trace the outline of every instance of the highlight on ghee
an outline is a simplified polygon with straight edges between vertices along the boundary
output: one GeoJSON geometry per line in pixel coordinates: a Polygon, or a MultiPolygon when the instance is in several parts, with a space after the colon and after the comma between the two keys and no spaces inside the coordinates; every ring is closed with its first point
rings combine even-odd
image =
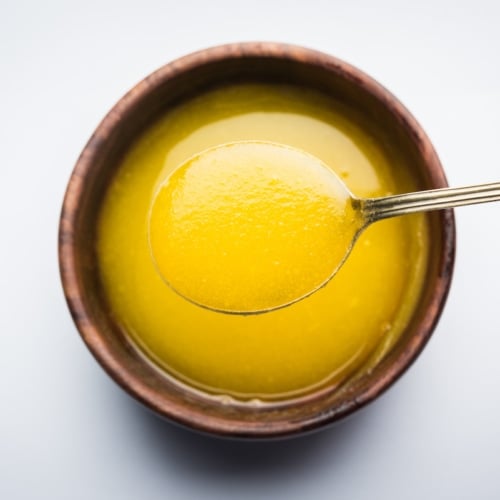
{"type": "Polygon", "coordinates": [[[287,305],[309,295],[325,284],[345,258],[363,221],[352,206],[350,193],[332,172],[316,158],[296,149],[273,143],[248,141],[221,145],[203,152],[189,159],[168,177],[154,198],[150,213],[149,233],[152,256],[161,275],[172,288],[186,298],[201,306],[230,313],[256,313],[287,305]]]}
{"type": "MultiPolygon", "coordinates": [[[[98,222],[97,255],[102,285],[111,314],[138,350],[169,378],[210,395],[231,397],[246,402],[257,398],[264,402],[294,398],[325,387],[338,387],[347,380],[369,371],[392,347],[406,327],[419,300],[428,265],[428,231],[426,215],[420,214],[380,221],[362,233],[350,255],[335,277],[316,293],[283,309],[256,315],[228,315],[203,308],[182,297],[167,284],[158,269],[193,288],[188,292],[209,295],[200,280],[194,284],[191,278],[210,267],[210,276],[234,299],[267,301],[266,289],[282,291],[280,285],[268,286],[272,280],[290,280],[294,288],[309,280],[309,276],[286,277],[270,264],[252,283],[252,293],[239,287],[237,281],[248,278],[252,257],[262,259],[259,238],[266,238],[266,230],[281,220],[276,210],[260,218],[261,230],[241,269],[237,260],[214,261],[216,227],[205,227],[187,212],[181,216],[193,230],[193,241],[185,248],[186,256],[176,244],[185,238],[165,230],[160,198],[168,195],[165,182],[169,177],[178,187],[190,169],[178,168],[204,151],[230,142],[249,141],[279,143],[314,156],[339,176],[353,195],[364,198],[418,190],[419,184],[396,145],[377,135],[376,124],[327,96],[307,89],[284,85],[236,84],[211,90],[171,108],[137,138],[126,153],[106,193],[98,222]],[[234,280],[226,271],[230,266],[239,278],[234,280]],[[168,268],[171,258],[177,259],[175,268],[168,268]],[[205,252],[196,252],[197,241],[205,252]]],[[[312,227],[310,238],[302,234],[305,252],[313,252],[312,274],[331,257],[327,233],[322,226],[312,227]]],[[[286,238],[291,246],[281,255],[289,261],[307,262],[296,240],[286,238]]],[[[303,204],[299,217],[313,220],[316,210],[324,214],[322,203],[303,204]]],[[[286,162],[273,162],[294,189],[300,184],[292,169],[286,170],[286,162]]],[[[222,222],[227,228],[218,237],[231,237],[230,232],[242,230],[226,213],[222,222]]],[[[292,219],[284,219],[288,235],[295,231],[292,219]]],[[[266,241],[271,249],[278,250],[283,241],[266,241]]],[[[270,197],[280,195],[270,185],[270,197]]],[[[209,191],[198,199],[210,201],[209,191]]],[[[193,215],[197,209],[193,194],[193,215]]]]}

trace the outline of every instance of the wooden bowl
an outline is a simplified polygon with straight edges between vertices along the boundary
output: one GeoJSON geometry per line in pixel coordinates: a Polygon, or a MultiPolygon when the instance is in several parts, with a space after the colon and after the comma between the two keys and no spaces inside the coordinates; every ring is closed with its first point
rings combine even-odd
{"type": "Polygon", "coordinates": [[[423,188],[441,188],[447,185],[443,170],[431,143],[417,122],[398,100],[378,83],[357,69],[329,55],[298,47],[272,43],[243,43],[212,48],[189,55],[164,66],[144,79],[117,103],[100,124],[83,150],[70,179],[61,213],[59,239],[59,256],[62,281],[67,301],[78,330],[89,349],[108,374],[131,395],[162,416],[191,428],[223,436],[261,438],[293,435],[325,426],[354,412],[373,400],[394,383],[416,358],[430,337],[442,310],[450,284],[454,262],[455,230],[453,212],[449,210],[429,215],[432,244],[429,269],[424,291],[410,323],[396,345],[373,371],[349,383],[341,390],[325,390],[297,400],[256,407],[234,404],[223,404],[171,381],[148,363],[119,329],[108,312],[98,273],[95,245],[96,220],[106,188],[131,140],[168,108],[209,88],[223,83],[243,81],[286,82],[320,90],[370,115],[391,139],[398,142],[420,179],[423,188]]]}

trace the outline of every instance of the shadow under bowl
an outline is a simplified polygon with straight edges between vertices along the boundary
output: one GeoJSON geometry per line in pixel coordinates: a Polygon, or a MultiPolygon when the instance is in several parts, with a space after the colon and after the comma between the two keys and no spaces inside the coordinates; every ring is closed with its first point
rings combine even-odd
{"type": "Polygon", "coordinates": [[[430,337],[444,305],[452,277],[455,243],[454,213],[450,210],[428,214],[432,244],[424,289],[410,322],[395,346],[371,372],[345,384],[341,390],[324,390],[296,400],[257,407],[223,403],[176,383],[146,362],[112,318],[100,282],[95,245],[97,220],[106,189],[131,141],[169,108],[211,88],[230,83],[245,82],[287,83],[318,90],[369,116],[391,141],[396,141],[419,179],[423,190],[448,186],[443,169],[429,139],[405,107],[389,92],[363,72],[329,55],[300,47],[273,43],[244,43],[221,46],[194,53],[164,66],[144,79],[118,102],[99,125],[81,154],[70,179],[62,209],[59,236],[59,262],[64,292],[75,323],[86,345],[107,373],[132,396],[162,416],[191,428],[221,436],[264,438],[295,435],[321,427],[345,417],[372,401],[395,382],[417,357],[430,337]]]}

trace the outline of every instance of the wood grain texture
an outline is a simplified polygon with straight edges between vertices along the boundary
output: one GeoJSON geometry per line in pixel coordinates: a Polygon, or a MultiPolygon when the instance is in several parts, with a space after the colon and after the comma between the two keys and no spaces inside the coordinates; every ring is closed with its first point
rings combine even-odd
{"type": "Polygon", "coordinates": [[[135,398],[160,415],[190,428],[217,435],[244,438],[266,438],[295,435],[316,429],[343,418],[372,401],[393,384],[414,361],[429,339],[444,305],[452,278],[455,247],[455,228],[453,212],[449,210],[429,215],[432,234],[431,263],[424,292],[412,321],[395,347],[372,372],[345,384],[340,391],[327,388],[299,399],[256,407],[237,404],[224,404],[206,395],[189,389],[165,376],[139,353],[112,317],[101,287],[95,252],[95,228],[100,205],[110,180],[118,167],[128,143],[156,117],[172,106],[208,88],[236,81],[286,82],[319,90],[347,103],[374,119],[387,135],[399,144],[421,180],[422,188],[439,188],[447,186],[445,175],[432,145],[422,129],[404,106],[386,89],[359,70],[329,55],[299,47],[275,43],[243,43],[216,47],[191,54],[164,66],[144,79],[118,102],[99,125],[82,152],[71,175],[61,213],[59,233],[59,257],[61,277],[66,299],[75,323],[87,347],[110,376],[135,398]]]}

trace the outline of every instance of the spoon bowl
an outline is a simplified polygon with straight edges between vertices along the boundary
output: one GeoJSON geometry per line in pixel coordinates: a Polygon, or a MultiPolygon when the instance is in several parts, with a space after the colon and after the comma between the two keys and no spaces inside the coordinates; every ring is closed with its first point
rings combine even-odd
{"type": "Polygon", "coordinates": [[[208,309],[231,314],[257,314],[285,307],[310,295],[328,283],[350,253],[353,243],[365,225],[363,214],[355,209],[355,199],[341,180],[319,159],[307,153],[282,144],[259,141],[243,141],[219,145],[193,156],[176,169],[161,185],[154,196],[149,215],[149,239],[151,256],[159,274],[172,289],[191,302],[208,309]]]}

